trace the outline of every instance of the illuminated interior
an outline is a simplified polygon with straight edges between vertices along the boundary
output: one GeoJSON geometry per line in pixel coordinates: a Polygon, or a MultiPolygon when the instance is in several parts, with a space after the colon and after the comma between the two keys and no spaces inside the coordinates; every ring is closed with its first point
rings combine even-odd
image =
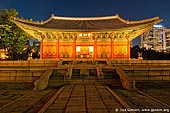
{"type": "Polygon", "coordinates": [[[94,47],[92,46],[76,46],[76,57],[79,58],[92,58],[94,53],[94,47]]]}

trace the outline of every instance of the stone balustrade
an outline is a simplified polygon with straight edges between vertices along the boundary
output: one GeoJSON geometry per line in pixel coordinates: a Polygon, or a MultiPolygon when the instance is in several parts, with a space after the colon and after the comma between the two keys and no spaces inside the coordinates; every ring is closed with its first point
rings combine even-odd
{"type": "Polygon", "coordinates": [[[99,79],[103,78],[103,73],[101,68],[100,65],[96,65],[96,67],[97,75],[99,79]]]}
{"type": "Polygon", "coordinates": [[[122,71],[124,70],[119,67],[117,67],[116,70],[118,74],[120,77],[122,85],[122,87],[128,90],[131,90],[136,89],[135,86],[135,81],[133,80],[129,77],[128,76],[124,71],[122,71]]]}
{"type": "Polygon", "coordinates": [[[50,77],[52,73],[52,69],[47,69],[49,70],[45,70],[47,71],[45,72],[41,75],[39,79],[37,79],[34,83],[34,90],[45,90],[43,89],[47,88],[49,80],[50,77]]]}

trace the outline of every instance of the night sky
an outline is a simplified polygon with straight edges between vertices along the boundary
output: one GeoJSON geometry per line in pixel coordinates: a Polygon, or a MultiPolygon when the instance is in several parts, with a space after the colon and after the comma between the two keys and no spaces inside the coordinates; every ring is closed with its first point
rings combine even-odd
{"type": "MultiPolygon", "coordinates": [[[[6,9],[15,8],[19,13],[19,17],[30,18],[34,20],[45,20],[49,18],[51,14],[55,14],[57,16],[61,16],[80,17],[85,17],[104,16],[108,16],[115,15],[115,13],[117,13],[123,18],[127,20],[135,20],[146,19],[152,17],[159,16],[164,21],[159,24],[161,24],[169,28],[170,26],[170,0],[1,0],[0,3],[0,9],[8,8],[6,9]]],[[[133,45],[139,44],[139,38],[137,38],[134,42],[133,40],[133,45]]]]}

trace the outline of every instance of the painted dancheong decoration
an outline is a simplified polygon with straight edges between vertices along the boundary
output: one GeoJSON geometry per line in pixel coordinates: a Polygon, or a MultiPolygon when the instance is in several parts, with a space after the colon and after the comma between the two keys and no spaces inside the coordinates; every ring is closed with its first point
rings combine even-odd
{"type": "Polygon", "coordinates": [[[130,59],[130,43],[132,40],[148,30],[156,24],[162,21],[159,17],[155,17],[143,20],[135,21],[130,21],[123,19],[117,14],[115,16],[95,17],[83,17],[79,18],[75,17],[60,17],[52,15],[48,20],[39,22],[30,21],[18,18],[15,18],[11,20],[13,22],[30,35],[37,39],[41,42],[40,49],[40,58],[42,59],[75,58],[86,58],[103,59],[107,58],[116,59],[130,59]]]}

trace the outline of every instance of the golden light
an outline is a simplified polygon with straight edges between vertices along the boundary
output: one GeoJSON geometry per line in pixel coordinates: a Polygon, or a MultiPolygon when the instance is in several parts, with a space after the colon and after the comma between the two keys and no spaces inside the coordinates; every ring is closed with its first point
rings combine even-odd
{"type": "Polygon", "coordinates": [[[84,37],[88,36],[88,34],[84,33],[86,34],[83,34],[84,37]]]}
{"type": "Polygon", "coordinates": [[[79,36],[82,37],[82,33],[79,33],[79,36]]]}
{"type": "Polygon", "coordinates": [[[89,49],[90,52],[93,52],[93,46],[90,46],[89,49]]]}
{"type": "Polygon", "coordinates": [[[1,59],[5,59],[6,57],[6,55],[5,54],[1,54],[1,59]]]}
{"type": "Polygon", "coordinates": [[[6,53],[7,55],[7,49],[0,49],[0,59],[6,59],[7,58],[6,53]]]}
{"type": "Polygon", "coordinates": [[[28,49],[26,48],[25,46],[23,49],[24,51],[28,49]]]}
{"type": "Polygon", "coordinates": [[[80,46],[77,46],[76,48],[76,52],[80,52],[80,46]]]}

